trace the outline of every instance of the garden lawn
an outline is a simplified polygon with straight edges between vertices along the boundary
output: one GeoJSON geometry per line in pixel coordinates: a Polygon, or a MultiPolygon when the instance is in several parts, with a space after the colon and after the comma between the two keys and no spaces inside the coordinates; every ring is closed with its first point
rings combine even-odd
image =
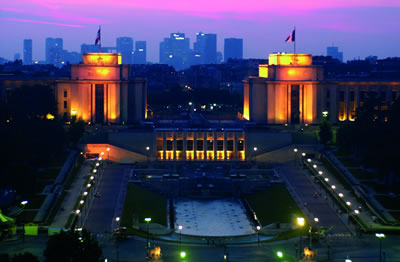
{"type": "Polygon", "coordinates": [[[124,226],[128,228],[132,227],[133,218],[133,214],[138,214],[140,223],[144,223],[144,219],[147,217],[151,217],[152,219],[151,223],[157,223],[166,226],[167,224],[167,202],[165,198],[155,193],[146,190],[136,185],[128,185],[121,222],[121,226],[124,226]]]}
{"type": "Polygon", "coordinates": [[[250,204],[254,212],[256,212],[257,217],[263,226],[278,222],[285,223],[294,223],[296,217],[303,217],[302,213],[292,197],[284,185],[277,185],[272,187],[248,197],[247,198],[248,203],[250,204]]]}

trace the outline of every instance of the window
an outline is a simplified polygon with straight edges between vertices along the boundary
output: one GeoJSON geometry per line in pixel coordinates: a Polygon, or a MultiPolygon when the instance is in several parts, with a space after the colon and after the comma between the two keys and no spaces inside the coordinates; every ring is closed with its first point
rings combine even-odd
{"type": "Polygon", "coordinates": [[[223,148],[224,140],[217,140],[217,151],[223,151],[224,149],[223,148]]]}
{"type": "Polygon", "coordinates": [[[209,151],[213,151],[214,149],[214,141],[212,140],[207,140],[207,150],[209,151]]]}
{"type": "Polygon", "coordinates": [[[182,151],[183,149],[183,140],[179,140],[175,141],[177,142],[177,149],[175,150],[179,151],[182,151]]]}
{"type": "Polygon", "coordinates": [[[189,151],[193,151],[193,140],[187,140],[187,150],[189,151]]]}
{"type": "Polygon", "coordinates": [[[167,140],[166,143],[166,150],[168,151],[172,151],[173,149],[173,140],[167,140]]]}
{"type": "Polygon", "coordinates": [[[344,101],[345,94],[344,91],[340,91],[339,96],[340,101],[344,101]]]}
{"type": "Polygon", "coordinates": [[[197,145],[196,150],[199,151],[203,151],[204,149],[204,141],[202,140],[197,140],[197,145]]]}
{"type": "Polygon", "coordinates": [[[355,93],[356,92],[352,91],[350,93],[350,101],[355,101],[355,93]]]}
{"type": "Polygon", "coordinates": [[[157,140],[156,145],[156,150],[158,151],[162,151],[163,149],[163,140],[157,140]]]}
{"type": "Polygon", "coordinates": [[[64,101],[64,109],[67,109],[68,108],[67,103],[67,101],[64,101]]]}
{"type": "Polygon", "coordinates": [[[64,91],[64,98],[67,98],[68,94],[68,92],[66,91],[64,91]]]}
{"type": "Polygon", "coordinates": [[[244,149],[244,144],[243,140],[239,140],[238,143],[238,151],[243,151],[244,149]]]}
{"type": "Polygon", "coordinates": [[[231,140],[228,140],[227,143],[227,151],[233,151],[233,147],[234,143],[233,142],[235,141],[231,140]]]}

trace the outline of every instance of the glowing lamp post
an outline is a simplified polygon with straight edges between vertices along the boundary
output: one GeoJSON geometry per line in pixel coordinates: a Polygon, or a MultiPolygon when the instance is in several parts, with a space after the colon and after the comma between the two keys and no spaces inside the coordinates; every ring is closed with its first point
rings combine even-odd
{"type": "Polygon", "coordinates": [[[254,157],[255,165],[257,165],[256,159],[257,161],[256,156],[256,152],[258,151],[258,147],[254,147],[253,149],[254,153],[254,157]]]}
{"type": "Polygon", "coordinates": [[[146,216],[145,221],[147,224],[147,248],[150,248],[149,237],[149,224],[151,221],[152,220],[151,217],[147,217],[146,216]]]}
{"type": "Polygon", "coordinates": [[[276,254],[279,259],[283,258],[283,252],[279,251],[277,251],[276,254]]]}
{"type": "Polygon", "coordinates": [[[379,262],[382,262],[382,239],[385,238],[385,234],[383,233],[375,233],[375,235],[379,240],[379,262]]]}
{"type": "Polygon", "coordinates": [[[150,147],[148,146],[146,146],[147,158],[147,162],[149,162],[149,157],[150,147]]]}
{"type": "Polygon", "coordinates": [[[181,225],[179,225],[178,228],[180,236],[180,243],[179,243],[181,246],[181,239],[183,226],[181,225]]]}
{"type": "Polygon", "coordinates": [[[257,231],[257,239],[258,245],[260,243],[259,234],[259,233],[261,229],[261,227],[259,225],[256,227],[257,231]]]}
{"type": "Polygon", "coordinates": [[[107,160],[109,160],[109,156],[110,148],[108,146],[106,150],[107,150],[107,160]]]}
{"type": "MultiPolygon", "coordinates": [[[[302,217],[297,217],[296,220],[297,225],[299,228],[303,228],[301,227],[305,226],[305,219],[302,217]]],[[[302,241],[302,237],[300,233],[299,242],[299,257],[301,258],[302,241]]]]}

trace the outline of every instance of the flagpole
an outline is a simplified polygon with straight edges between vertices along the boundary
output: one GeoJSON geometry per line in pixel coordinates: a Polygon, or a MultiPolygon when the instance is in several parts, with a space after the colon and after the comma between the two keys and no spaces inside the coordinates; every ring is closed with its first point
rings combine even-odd
{"type": "Polygon", "coordinates": [[[99,53],[101,53],[101,40],[102,42],[101,37],[101,25],[99,27],[100,35],[100,39],[99,43],[100,41],[99,46],[99,53]]]}
{"type": "MultiPolygon", "coordinates": [[[[297,33],[294,33],[294,38],[295,38],[293,42],[294,44],[294,54],[296,54],[296,38],[295,34],[297,33]]],[[[296,32],[296,27],[294,27],[294,32],[296,32]]]]}

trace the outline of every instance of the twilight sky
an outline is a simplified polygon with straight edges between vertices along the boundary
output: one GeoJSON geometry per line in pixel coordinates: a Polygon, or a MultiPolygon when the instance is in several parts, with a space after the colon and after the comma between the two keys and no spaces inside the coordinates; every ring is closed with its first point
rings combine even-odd
{"type": "Polygon", "coordinates": [[[23,54],[23,38],[33,38],[33,59],[44,60],[45,37],[63,37],[65,50],[80,52],[80,44],[85,43],[94,43],[98,26],[102,24],[102,46],[115,46],[115,38],[121,36],[130,36],[137,40],[146,40],[148,44],[148,61],[159,62],[159,42],[173,32],[184,32],[191,40],[192,47],[196,32],[216,33],[218,38],[218,50],[223,52],[223,39],[229,37],[244,38],[244,58],[266,58],[269,53],[281,51],[290,52],[294,49],[291,44],[283,42],[296,25],[297,51],[319,55],[326,55],[326,47],[333,44],[338,46],[344,53],[344,60],[373,55],[383,58],[391,56],[400,56],[400,0],[238,0],[123,0],[0,0],[0,56],[11,60],[16,52],[23,54]]]}

